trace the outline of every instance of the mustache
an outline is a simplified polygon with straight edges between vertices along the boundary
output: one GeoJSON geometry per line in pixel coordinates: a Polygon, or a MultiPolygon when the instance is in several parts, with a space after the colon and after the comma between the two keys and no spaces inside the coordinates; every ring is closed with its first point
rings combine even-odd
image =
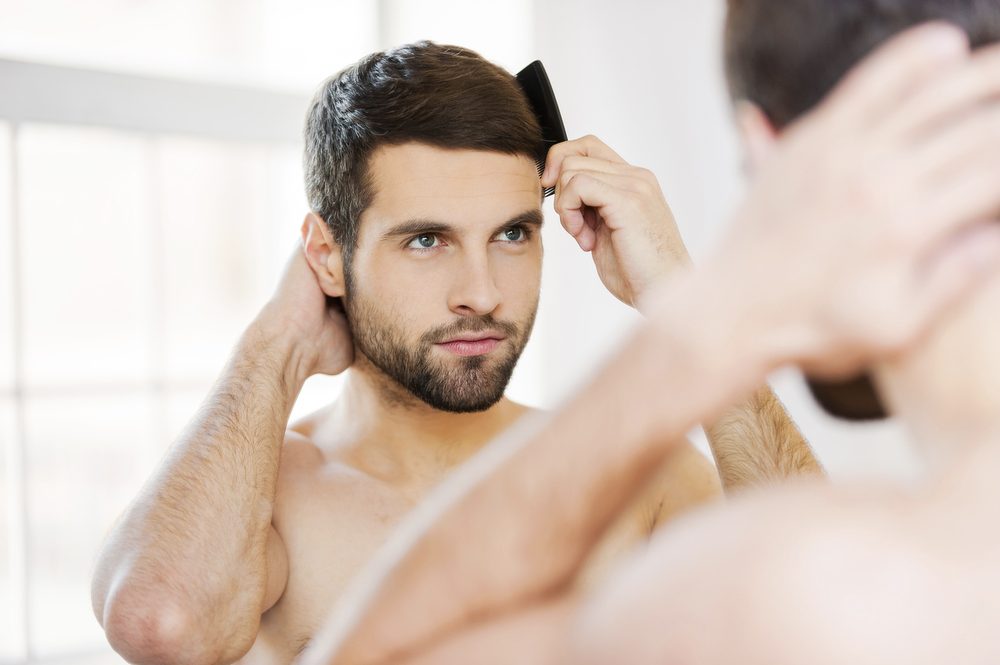
{"type": "Polygon", "coordinates": [[[452,337],[460,333],[471,332],[478,332],[486,330],[494,330],[499,331],[510,337],[518,337],[520,329],[515,323],[497,320],[489,315],[478,317],[471,317],[460,319],[452,323],[431,330],[421,335],[421,342],[428,345],[436,343],[440,340],[452,337]]]}

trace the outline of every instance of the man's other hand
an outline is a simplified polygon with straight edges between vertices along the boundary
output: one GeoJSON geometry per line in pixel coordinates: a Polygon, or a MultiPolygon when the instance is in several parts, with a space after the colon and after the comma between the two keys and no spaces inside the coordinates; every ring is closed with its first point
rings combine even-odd
{"type": "Polygon", "coordinates": [[[755,294],[744,320],[769,321],[771,346],[781,348],[784,358],[817,375],[838,378],[910,347],[940,315],[1000,268],[1000,225],[995,221],[1000,210],[1000,47],[987,47],[970,54],[968,42],[960,30],[939,24],[915,28],[887,43],[854,70],[819,107],[783,131],[775,141],[759,135],[755,143],[765,145],[752,186],[719,253],[706,261],[755,294]]]}
{"type": "Polygon", "coordinates": [[[586,136],[556,145],[549,152],[542,180],[543,187],[556,186],[554,206],[563,226],[574,238],[583,250],[591,253],[600,278],[611,293],[625,304],[635,306],[647,290],[673,269],[689,262],[688,254],[677,228],[674,218],[655,176],[646,169],[629,165],[618,154],[596,137],[586,136]]]}
{"type": "Polygon", "coordinates": [[[292,344],[301,370],[306,377],[316,374],[336,375],[348,368],[353,362],[353,344],[348,324],[339,299],[329,297],[322,291],[315,273],[308,263],[300,240],[287,262],[275,293],[259,315],[258,323],[266,327],[269,332],[292,344]]]}

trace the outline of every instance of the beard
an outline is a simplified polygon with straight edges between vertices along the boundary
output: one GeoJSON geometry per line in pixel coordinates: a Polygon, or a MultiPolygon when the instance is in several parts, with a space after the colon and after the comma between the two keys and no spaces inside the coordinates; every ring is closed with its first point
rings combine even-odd
{"type": "Polygon", "coordinates": [[[481,412],[496,404],[503,396],[515,366],[529,338],[537,309],[537,301],[531,309],[530,315],[522,325],[496,320],[491,316],[465,317],[454,322],[425,332],[415,343],[409,342],[404,330],[395,324],[392,314],[378,309],[373,303],[362,298],[346,297],[344,303],[355,346],[382,374],[410,394],[435,409],[456,413],[481,412]],[[507,336],[493,352],[478,356],[441,358],[435,357],[433,345],[460,334],[494,329],[507,336]]]}

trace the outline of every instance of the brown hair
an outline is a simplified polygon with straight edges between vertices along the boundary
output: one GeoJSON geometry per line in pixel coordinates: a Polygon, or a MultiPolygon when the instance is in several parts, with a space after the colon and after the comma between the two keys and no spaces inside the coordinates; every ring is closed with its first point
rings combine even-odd
{"type": "Polygon", "coordinates": [[[726,73],[731,95],[736,100],[746,100],[759,105],[776,128],[782,128],[817,104],[856,63],[881,43],[909,27],[931,20],[942,20],[956,24],[967,32],[974,47],[1000,40],[1000,2],[996,0],[729,0],[724,40],[726,73]]]}
{"type": "Polygon", "coordinates": [[[541,139],[540,126],[514,76],[469,49],[423,41],[368,56],[324,82],[311,103],[305,125],[304,171],[306,192],[310,208],[325,220],[336,242],[343,248],[345,268],[349,267],[351,254],[356,244],[359,216],[370,204],[374,194],[368,167],[369,156],[380,146],[415,141],[445,148],[477,149],[534,156],[541,139]]]}

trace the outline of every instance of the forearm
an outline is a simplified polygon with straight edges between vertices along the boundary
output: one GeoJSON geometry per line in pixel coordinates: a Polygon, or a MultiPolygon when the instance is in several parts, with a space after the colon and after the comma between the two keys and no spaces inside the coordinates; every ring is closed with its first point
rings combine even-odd
{"type": "Polygon", "coordinates": [[[748,399],[729,409],[719,418],[704,427],[724,487],[727,492],[777,481],[788,477],[811,474],[819,475],[824,472],[809,446],[781,403],[767,385],[759,389],[748,399]]]}
{"type": "Polygon", "coordinates": [[[642,486],[677,441],[699,420],[716,415],[722,406],[761,383],[769,367],[768,358],[729,335],[744,322],[735,308],[724,316],[735,317],[714,328],[705,317],[722,315],[705,303],[715,301],[713,289],[700,289],[689,279],[675,283],[653,315],[580,393],[552,416],[499,439],[438,491],[340,606],[340,612],[315,641],[307,663],[371,664],[449,631],[469,618],[480,617],[557,589],[570,581],[601,533],[642,486]],[[719,338],[704,331],[717,329],[719,338]]]}
{"type": "MultiPolygon", "coordinates": [[[[244,644],[251,628],[255,634],[266,583],[266,549],[281,446],[290,410],[303,381],[293,349],[259,320],[248,328],[202,407],[112,531],[97,566],[92,591],[95,612],[114,642],[114,631],[129,633],[134,622],[142,623],[137,614],[159,624],[160,618],[149,618],[149,612],[162,610],[170,616],[162,620],[192,630],[187,643],[197,643],[203,634],[218,637],[221,644],[244,644]]],[[[123,648],[149,652],[145,646],[124,644],[123,648]]]]}

